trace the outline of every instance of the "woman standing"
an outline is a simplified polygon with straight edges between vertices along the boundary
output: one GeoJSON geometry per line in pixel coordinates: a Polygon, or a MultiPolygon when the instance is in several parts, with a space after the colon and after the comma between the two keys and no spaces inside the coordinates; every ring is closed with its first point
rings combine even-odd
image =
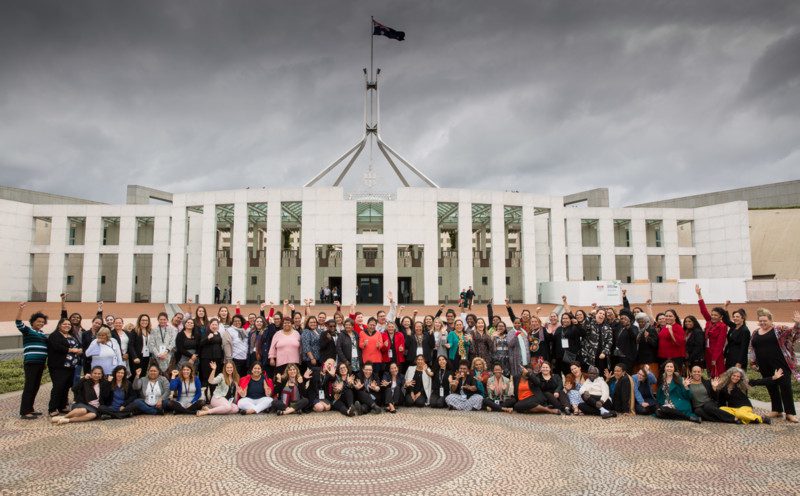
{"type": "Polygon", "coordinates": [[[748,350],[751,336],[751,332],[746,323],[746,314],[745,310],[741,308],[733,312],[731,319],[724,321],[728,327],[724,352],[725,365],[726,369],[733,367],[741,368],[746,371],[748,363],[748,350]]]}
{"type": "Polygon", "coordinates": [[[146,314],[141,314],[137,319],[136,324],[132,333],[130,333],[131,343],[129,362],[131,372],[138,368],[147,369],[149,365],[150,357],[150,352],[148,346],[148,338],[151,332],[150,317],[146,314]]]}
{"type": "Polygon", "coordinates": [[[178,369],[172,371],[172,378],[170,382],[170,390],[175,391],[175,399],[168,402],[168,409],[177,414],[194,414],[203,407],[204,402],[201,398],[202,387],[200,379],[195,376],[193,367],[187,363],[178,369]]]}
{"type": "Polygon", "coordinates": [[[56,331],[49,335],[47,348],[48,352],[48,368],[53,386],[52,387],[49,405],[49,411],[51,417],[68,412],[68,395],[72,382],[75,369],[79,362],[79,358],[83,351],[79,343],[72,333],[72,325],[68,319],[60,319],[56,327],[56,331]]]}
{"type": "Polygon", "coordinates": [[[301,337],[299,333],[295,331],[292,320],[285,317],[282,321],[283,327],[282,331],[275,334],[272,340],[268,355],[270,361],[270,365],[275,368],[276,373],[282,373],[288,363],[300,364],[301,337]]]}
{"type": "Polygon", "coordinates": [[[86,352],[86,356],[91,358],[92,366],[98,365],[102,367],[106,375],[110,375],[116,366],[123,364],[122,356],[116,340],[111,339],[111,332],[106,327],[98,331],[96,339],[90,345],[86,352]]]}
{"type": "Polygon", "coordinates": [[[33,313],[29,320],[30,327],[24,325],[21,319],[26,303],[22,301],[19,305],[15,321],[16,326],[23,337],[23,352],[24,386],[20,401],[19,415],[21,419],[30,420],[36,419],[41,413],[34,410],[34,402],[40,386],[43,373],[48,356],[47,349],[48,337],[41,330],[47,322],[47,316],[40,312],[33,313]]]}
{"type": "Polygon", "coordinates": [[[506,334],[507,332],[506,324],[500,319],[494,326],[494,331],[491,337],[493,349],[492,362],[500,364],[506,376],[510,375],[509,352],[509,345],[506,334]]]}
{"type": "Polygon", "coordinates": [[[173,357],[175,350],[175,342],[177,335],[177,330],[169,324],[167,312],[160,312],[157,318],[158,325],[149,336],[148,343],[151,358],[155,360],[161,372],[165,374],[173,364],[173,357]]]}
{"type": "Polygon", "coordinates": [[[235,365],[240,376],[243,377],[247,375],[248,365],[248,340],[246,331],[244,329],[245,320],[243,316],[239,314],[235,314],[231,319],[230,324],[221,334],[223,339],[223,348],[226,361],[231,359],[235,365]]]}
{"type": "Polygon", "coordinates": [[[698,298],[698,304],[705,321],[706,352],[705,356],[706,360],[706,367],[712,377],[716,377],[725,372],[724,350],[727,333],[727,326],[724,321],[729,320],[727,312],[721,307],[714,307],[709,313],[702,296],[701,286],[697,285],[695,287],[698,298]]]}
{"type": "Polygon", "coordinates": [[[417,356],[422,355],[426,363],[430,363],[431,357],[434,350],[435,346],[432,334],[425,331],[424,324],[420,321],[415,321],[413,325],[413,330],[411,334],[405,338],[406,354],[406,363],[415,363],[417,356]]]}
{"type": "Polygon", "coordinates": [[[567,375],[570,370],[570,364],[578,360],[580,352],[580,338],[577,325],[573,323],[574,317],[572,314],[565,312],[560,319],[560,326],[555,329],[551,342],[551,356],[553,360],[553,364],[557,373],[567,375]]]}
{"type": "Polygon", "coordinates": [[[359,346],[364,363],[371,362],[373,365],[374,373],[377,378],[382,378],[384,371],[383,352],[388,346],[388,342],[385,341],[382,333],[376,331],[377,319],[371,316],[367,321],[367,329],[360,333],[359,342],[359,346]]]}
{"type": "Polygon", "coordinates": [[[315,368],[320,367],[320,334],[318,328],[318,323],[316,317],[311,316],[306,319],[305,329],[301,332],[302,356],[302,363],[304,369],[310,367],[315,368]]]}
{"type": "Polygon", "coordinates": [[[509,361],[509,375],[513,377],[519,376],[522,372],[524,368],[530,364],[530,357],[528,336],[524,329],[522,329],[520,319],[514,320],[514,328],[507,333],[506,340],[508,345],[509,361]]]}
{"type": "Polygon", "coordinates": [[[211,415],[214,414],[221,415],[238,413],[239,409],[235,402],[236,392],[236,387],[240,380],[234,363],[229,361],[224,363],[222,372],[215,376],[217,366],[215,361],[209,362],[210,372],[207,383],[215,386],[214,392],[210,402],[209,406],[205,406],[197,412],[197,416],[211,415]]]}
{"type": "Polygon", "coordinates": [[[435,350],[433,351],[431,359],[433,363],[437,363],[439,355],[440,356],[448,357],[447,342],[449,332],[447,328],[439,317],[437,317],[433,320],[432,329],[432,333],[434,340],[435,350]]]}
{"type": "MultiPolygon", "coordinates": [[[[199,355],[200,359],[199,372],[202,386],[209,388],[206,396],[207,400],[216,386],[207,382],[212,373],[211,363],[222,363],[224,359],[223,340],[219,329],[220,323],[217,318],[213,318],[208,322],[206,332],[201,338],[199,344],[199,355]]],[[[238,371],[237,373],[237,385],[238,383],[238,371]]]]}
{"type": "Polygon", "coordinates": [[[473,342],[472,349],[472,357],[478,357],[483,359],[485,364],[491,363],[494,353],[494,341],[492,337],[488,335],[487,330],[486,321],[482,318],[477,318],[475,326],[475,331],[472,335],[473,342]]]}
{"type": "Polygon", "coordinates": [[[361,369],[361,362],[359,354],[358,340],[358,336],[354,329],[354,324],[353,320],[348,318],[344,322],[344,330],[340,333],[336,342],[337,354],[337,359],[338,363],[346,363],[354,373],[358,373],[361,369]]]}
{"type": "Polygon", "coordinates": [[[760,307],[757,311],[759,329],[751,336],[751,344],[755,364],[763,377],[770,377],[778,370],[783,370],[783,376],[767,386],[773,410],[766,417],[773,418],[780,417],[785,412],[786,421],[792,423],[798,423],[795,408],[791,383],[791,379],[794,368],[794,343],[800,333],[800,313],[795,312],[794,316],[795,324],[794,328],[778,327],[774,326],[771,311],[760,307]]]}
{"type": "Polygon", "coordinates": [[[602,369],[608,368],[608,360],[611,350],[613,335],[610,323],[606,321],[606,311],[603,309],[598,309],[593,320],[583,327],[584,331],[581,337],[582,351],[581,353],[583,362],[588,366],[596,366],[602,369]]]}
{"type": "Polygon", "coordinates": [[[667,361],[672,361],[674,366],[675,372],[679,373],[685,362],[686,352],[686,343],[685,332],[683,328],[680,324],[680,320],[676,312],[672,309],[669,309],[663,313],[664,325],[659,332],[658,339],[658,356],[662,363],[662,367],[667,361]]]}
{"type": "Polygon", "coordinates": [[[663,373],[657,388],[657,401],[659,406],[656,411],[656,417],[664,419],[689,420],[697,423],[701,423],[701,419],[692,411],[691,394],[681,378],[676,372],[676,364],[671,360],[667,360],[663,366],[663,373]]]}
{"type": "Polygon", "coordinates": [[[454,326],[453,330],[449,332],[446,347],[448,350],[448,357],[453,368],[459,363],[467,360],[471,349],[472,342],[472,337],[464,332],[464,322],[459,319],[454,322],[454,326]]]}
{"type": "Polygon", "coordinates": [[[706,366],[706,337],[704,332],[697,319],[694,316],[690,315],[684,319],[683,323],[686,339],[687,369],[691,370],[695,366],[699,366],[703,370],[706,366]]]}
{"type": "Polygon", "coordinates": [[[121,355],[122,361],[120,364],[125,365],[126,369],[130,371],[130,363],[131,357],[134,353],[133,348],[134,348],[130,333],[125,328],[124,320],[118,316],[114,321],[114,327],[111,336],[116,342],[121,355]]]}
{"type": "Polygon", "coordinates": [[[189,364],[196,373],[198,369],[198,364],[200,341],[200,333],[197,329],[195,320],[192,317],[183,322],[183,330],[177,333],[176,340],[176,357],[178,357],[178,362],[177,367],[181,367],[185,364],[189,364]]]}

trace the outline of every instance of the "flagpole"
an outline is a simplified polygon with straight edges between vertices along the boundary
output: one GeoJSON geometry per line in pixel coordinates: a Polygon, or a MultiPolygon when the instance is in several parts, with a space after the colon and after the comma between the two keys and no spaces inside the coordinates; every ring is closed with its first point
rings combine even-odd
{"type": "Polygon", "coordinates": [[[374,45],[374,34],[373,36],[374,28],[374,17],[371,17],[370,36],[371,43],[370,44],[370,80],[374,79],[373,78],[373,65],[374,45]]]}

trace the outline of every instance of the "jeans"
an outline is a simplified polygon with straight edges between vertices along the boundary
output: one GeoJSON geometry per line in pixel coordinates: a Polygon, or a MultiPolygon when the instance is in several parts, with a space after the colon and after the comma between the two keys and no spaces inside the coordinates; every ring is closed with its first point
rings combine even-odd
{"type": "Polygon", "coordinates": [[[126,409],[127,410],[136,413],[140,413],[148,415],[154,415],[159,414],[163,412],[163,410],[147,404],[144,400],[140,398],[132,402],[126,409]]]}

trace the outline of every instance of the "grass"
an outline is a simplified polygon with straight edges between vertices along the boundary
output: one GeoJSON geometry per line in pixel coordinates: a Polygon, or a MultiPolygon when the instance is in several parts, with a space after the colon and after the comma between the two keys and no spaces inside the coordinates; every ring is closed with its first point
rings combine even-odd
{"type": "MultiPolygon", "coordinates": [[[[749,398],[770,403],[770,398],[766,386],[756,386],[751,389],[749,394],[749,398]]],[[[792,378],[791,383],[793,392],[793,396],[796,401],[800,399],[800,383],[792,378]]],[[[761,374],[755,371],[748,369],[747,374],[750,380],[762,378],[761,374]]]]}
{"type": "MultiPolygon", "coordinates": [[[[0,394],[22,390],[24,385],[24,377],[23,362],[22,357],[10,360],[0,361],[0,394]]],[[[43,383],[50,381],[49,374],[46,368],[45,368],[42,380],[43,383]]]]}

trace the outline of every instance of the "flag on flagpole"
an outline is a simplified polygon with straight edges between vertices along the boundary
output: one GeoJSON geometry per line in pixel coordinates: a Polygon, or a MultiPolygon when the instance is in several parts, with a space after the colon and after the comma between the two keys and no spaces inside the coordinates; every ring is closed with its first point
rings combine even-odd
{"type": "Polygon", "coordinates": [[[396,30],[388,27],[378,22],[373,19],[373,36],[383,36],[400,41],[403,41],[405,37],[405,32],[396,30]]]}

